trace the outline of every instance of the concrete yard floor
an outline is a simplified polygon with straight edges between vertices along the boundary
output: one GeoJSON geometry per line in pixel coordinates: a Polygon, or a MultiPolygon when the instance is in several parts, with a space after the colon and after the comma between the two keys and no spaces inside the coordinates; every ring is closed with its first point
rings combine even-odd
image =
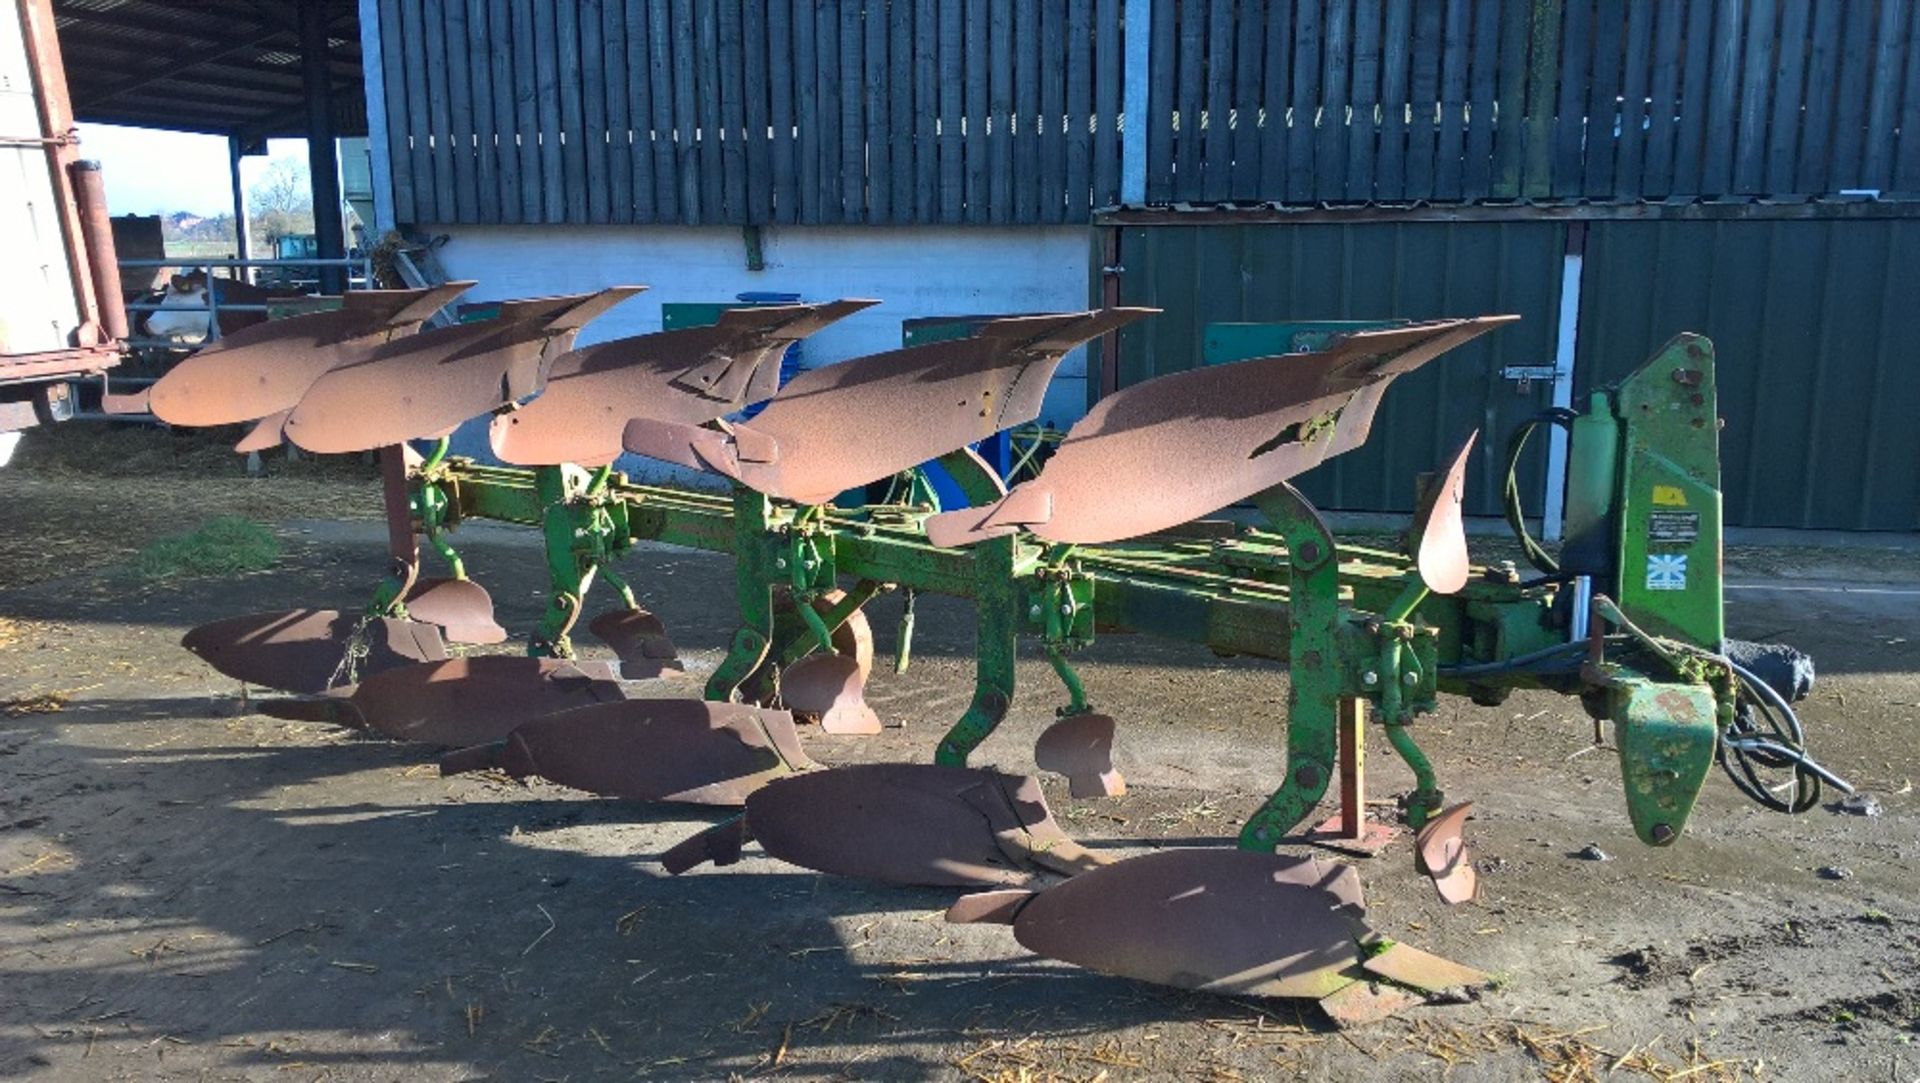
{"type": "MultiPolygon", "coordinates": [[[[939,919],[953,892],[897,889],[817,875],[749,853],[739,866],[665,878],[656,856],[715,817],[699,809],[637,807],[489,777],[438,778],[433,751],[260,716],[176,643],[185,627],[223,615],[299,605],[358,606],[382,568],[382,546],[366,528],[284,523],[280,565],[241,579],[144,585],[79,545],[62,573],[0,588],[0,1076],[39,1079],[875,1079],[1637,1078],[1920,1079],[1920,760],[1920,576],[1891,575],[1873,551],[1772,554],[1763,576],[1728,593],[1733,634],[1793,641],[1818,657],[1821,684],[1802,710],[1817,756],[1879,799],[1882,815],[1777,815],[1752,806],[1716,771],[1681,842],[1660,851],[1637,844],[1626,821],[1617,763],[1573,701],[1529,692],[1491,709],[1450,698],[1416,730],[1453,798],[1477,802],[1469,837],[1483,875],[1479,902],[1449,910],[1415,871],[1405,842],[1360,866],[1378,930],[1498,975],[1497,986],[1473,1002],[1420,1007],[1367,1029],[1334,1032],[1310,1005],[1195,996],[1096,975],[1027,955],[1002,927],[949,927],[939,919]]],[[[1126,798],[1080,802],[1046,780],[1061,822],[1090,846],[1127,852],[1173,843],[1219,844],[1279,779],[1285,670],[1141,637],[1106,637],[1081,667],[1097,705],[1121,718],[1126,798]]],[[[869,695],[891,728],[877,738],[806,737],[823,763],[924,758],[971,693],[968,605],[922,599],[913,667],[904,676],[880,666],[869,695]]],[[[145,479],[140,508],[116,517],[102,484],[77,503],[61,477],[0,477],[0,562],[107,529],[112,554],[221,510],[184,476],[145,479]]],[[[680,644],[694,676],[640,687],[640,694],[694,697],[732,629],[726,559],[654,548],[627,561],[628,575],[680,644]]],[[[466,558],[518,633],[534,626],[542,583],[537,552],[505,530],[471,533],[466,558]]],[[[979,759],[1029,771],[1032,741],[1060,696],[1041,658],[1023,652],[1015,712],[979,759]]],[[[1373,796],[1403,792],[1411,777],[1373,731],[1373,796]]],[[[882,656],[891,649],[899,601],[871,606],[882,656]]],[[[364,478],[332,483],[373,497],[364,478]]],[[[273,504],[271,479],[248,506],[273,504]]]]}

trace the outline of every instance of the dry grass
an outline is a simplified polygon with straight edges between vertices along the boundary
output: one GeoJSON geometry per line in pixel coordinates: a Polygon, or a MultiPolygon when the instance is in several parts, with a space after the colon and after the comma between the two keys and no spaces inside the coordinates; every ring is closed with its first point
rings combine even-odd
{"type": "Polygon", "coordinates": [[[1696,1040],[1688,1039],[1684,1052],[1670,1049],[1661,1037],[1620,1050],[1604,1047],[1595,1040],[1608,1028],[1602,1025],[1567,1031],[1545,1023],[1502,1021],[1476,1029],[1416,1019],[1403,1037],[1407,1048],[1441,1062],[1449,1074],[1476,1065],[1481,1057],[1520,1049],[1541,1067],[1542,1078],[1552,1083],[1594,1083],[1626,1073],[1666,1083],[1693,1081],[1700,1083],[1728,1083],[1757,1076],[1763,1066],[1757,1059],[1742,1057],[1720,1058],[1704,1053],[1696,1040]]]}
{"type": "Polygon", "coordinates": [[[354,457],[289,462],[275,454],[267,457],[268,474],[257,478],[246,476],[243,457],[202,435],[185,436],[154,428],[110,429],[71,424],[30,432],[14,463],[0,473],[0,550],[9,558],[0,562],[0,589],[16,587],[127,562],[158,539],[178,533],[183,526],[227,515],[269,524],[293,518],[374,519],[380,514],[379,484],[374,467],[354,457]]]}
{"type": "Polygon", "coordinates": [[[62,692],[51,692],[10,699],[0,703],[0,717],[16,718],[34,715],[56,713],[64,710],[70,700],[69,694],[62,692]]]}
{"type": "MultiPolygon", "coordinates": [[[[1016,1039],[994,1039],[953,1060],[952,1067],[964,1078],[982,1083],[1040,1083],[1044,1081],[1081,1081],[1097,1083],[1119,1075],[1131,1075],[1146,1066],[1143,1060],[1111,1039],[1090,1046],[1071,1041],[1049,1041],[1034,1035],[1016,1039]]],[[[1194,1078],[1219,1078],[1201,1075],[1194,1078]]]]}

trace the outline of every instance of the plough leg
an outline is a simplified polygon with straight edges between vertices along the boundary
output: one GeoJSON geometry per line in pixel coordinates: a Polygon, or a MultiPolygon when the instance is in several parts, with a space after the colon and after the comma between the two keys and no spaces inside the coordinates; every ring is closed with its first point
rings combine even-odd
{"type": "Polygon", "coordinates": [[[774,629],[774,614],[771,584],[781,577],[768,564],[767,528],[768,500],[763,494],[743,486],[735,486],[733,504],[736,535],[741,540],[736,559],[736,592],[741,622],[727,654],[717,666],[704,691],[705,700],[730,703],[739,699],[741,689],[761,666],[769,651],[774,629]]]}
{"type": "Polygon", "coordinates": [[[1339,705],[1343,693],[1338,640],[1340,625],[1338,562],[1332,533],[1309,504],[1290,484],[1283,483],[1255,496],[1255,503],[1286,541],[1289,557],[1290,686],[1287,746],[1288,769],[1284,783],[1243,826],[1238,845],[1246,850],[1271,851],[1305,819],[1324,796],[1336,767],[1339,705]]]}
{"type": "Polygon", "coordinates": [[[381,448],[378,454],[382,480],[384,510],[388,533],[391,562],[388,574],[376,591],[368,609],[369,616],[391,616],[414,583],[419,571],[418,538],[414,531],[405,450],[402,444],[381,448]]]}
{"type": "Polygon", "coordinates": [[[574,509],[570,505],[570,494],[564,467],[540,467],[535,472],[535,486],[543,508],[542,523],[551,589],[538,631],[529,643],[529,654],[572,659],[575,655],[569,634],[581,615],[585,599],[598,568],[597,562],[580,554],[574,544],[577,526],[574,509]]]}
{"type": "Polygon", "coordinates": [[[1007,714],[1015,691],[1015,654],[1019,593],[1014,573],[1015,538],[1010,536],[992,539],[975,547],[977,634],[975,692],[968,710],[939,743],[934,762],[950,766],[964,766],[972,751],[991,735],[1007,714]]]}

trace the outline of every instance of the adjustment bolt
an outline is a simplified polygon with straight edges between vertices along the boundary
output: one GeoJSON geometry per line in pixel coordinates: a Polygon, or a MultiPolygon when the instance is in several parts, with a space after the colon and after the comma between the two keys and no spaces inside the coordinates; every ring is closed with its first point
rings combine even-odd
{"type": "Polygon", "coordinates": [[[1371,687],[1379,684],[1379,678],[1377,673],[1369,669],[1362,674],[1362,682],[1364,686],[1371,687]]]}

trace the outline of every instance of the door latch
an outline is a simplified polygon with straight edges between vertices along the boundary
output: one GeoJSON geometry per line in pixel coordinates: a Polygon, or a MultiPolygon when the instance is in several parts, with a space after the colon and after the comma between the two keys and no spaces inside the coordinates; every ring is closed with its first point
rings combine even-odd
{"type": "Polygon", "coordinates": [[[1532,384],[1535,380],[1551,383],[1560,377],[1562,371],[1554,365],[1517,365],[1504,367],[1501,371],[1502,378],[1516,383],[1516,394],[1524,395],[1531,392],[1532,384]]]}

